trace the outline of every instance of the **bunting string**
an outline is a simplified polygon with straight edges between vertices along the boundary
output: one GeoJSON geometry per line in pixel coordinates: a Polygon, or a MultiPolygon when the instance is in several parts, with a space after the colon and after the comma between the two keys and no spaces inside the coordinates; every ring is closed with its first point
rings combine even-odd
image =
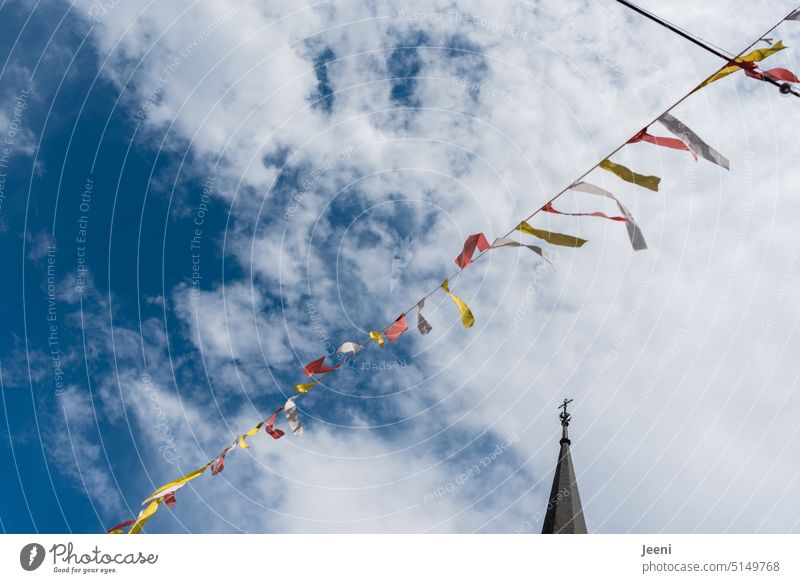
{"type": "MultiPolygon", "coordinates": [[[[365,345],[350,341],[342,343],[336,352],[340,362],[332,367],[325,365],[325,356],[312,361],[302,368],[306,376],[320,375],[310,382],[294,385],[297,394],[288,398],[285,404],[245,433],[239,436],[208,463],[156,489],[142,504],[143,508],[136,518],[119,523],[105,532],[116,535],[129,526],[128,534],[140,534],[147,523],[156,513],[162,504],[169,507],[176,503],[176,492],[211,468],[211,475],[216,476],[224,470],[226,457],[234,448],[249,449],[247,438],[255,436],[262,427],[275,441],[286,433],[276,426],[279,414],[283,412],[290,430],[297,437],[303,437],[304,428],[298,412],[296,400],[307,393],[328,375],[339,369],[344,362],[353,357],[373,342],[384,349],[385,338],[394,343],[408,330],[407,313],[417,308],[417,329],[421,335],[428,335],[433,329],[423,315],[424,302],[441,288],[457,306],[463,327],[471,328],[476,320],[465,302],[451,291],[450,282],[487,252],[495,249],[525,247],[549,262],[544,249],[536,245],[524,244],[509,238],[515,231],[535,237],[552,245],[579,249],[589,241],[576,236],[544,230],[533,226],[530,221],[540,212],[578,217],[597,217],[625,223],[633,249],[640,250],[647,247],[640,228],[624,205],[611,193],[583,180],[597,168],[613,173],[623,180],[657,192],[661,178],[639,174],[622,165],[613,162],[609,159],[627,144],[642,142],[677,150],[685,150],[729,170],[729,161],[706,143],[684,124],[669,113],[701,88],[742,68],[747,72],[788,83],[798,83],[797,76],[785,69],[772,69],[761,72],[750,66],[786,48],[780,40],[770,47],[750,51],[759,41],[757,40],[743,50],[727,64],[673,104],[649,124],[632,136],[549,200],[519,222],[515,228],[489,245],[483,232],[468,236],[456,261],[459,270],[405,311],[382,331],[369,331],[369,340],[365,345]],[[569,190],[602,196],[614,201],[622,216],[610,216],[600,212],[580,213],[567,213],[556,210],[552,204],[569,190]],[[657,120],[676,138],[655,137],[646,131],[657,120]]],[[[800,9],[792,12],[758,38],[769,35],[783,20],[800,20],[800,9]]]]}

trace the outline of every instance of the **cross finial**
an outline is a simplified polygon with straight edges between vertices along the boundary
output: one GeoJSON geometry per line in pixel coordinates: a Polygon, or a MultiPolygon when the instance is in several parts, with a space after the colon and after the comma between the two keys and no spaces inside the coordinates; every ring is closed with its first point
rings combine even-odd
{"type": "Polygon", "coordinates": [[[559,415],[561,422],[562,426],[567,427],[572,416],[567,412],[567,407],[569,403],[573,402],[573,399],[567,399],[565,398],[562,404],[558,408],[563,410],[559,415]]]}

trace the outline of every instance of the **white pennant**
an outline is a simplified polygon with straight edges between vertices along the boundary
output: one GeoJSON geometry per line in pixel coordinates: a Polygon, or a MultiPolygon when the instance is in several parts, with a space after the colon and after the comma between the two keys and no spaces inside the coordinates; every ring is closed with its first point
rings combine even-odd
{"type": "Polygon", "coordinates": [[[670,114],[666,112],[657,120],[663,125],[672,133],[687,144],[691,149],[695,153],[707,160],[729,170],[730,166],[728,159],[706,143],[696,134],[682,122],[670,114]]]}
{"type": "Polygon", "coordinates": [[[348,355],[352,356],[361,351],[365,346],[352,342],[345,342],[335,351],[339,354],[348,355]]]}
{"type": "Polygon", "coordinates": [[[626,207],[611,193],[603,189],[592,184],[581,181],[573,184],[570,188],[574,190],[606,197],[614,201],[617,205],[621,213],[624,217],[630,241],[632,246],[635,251],[643,250],[647,249],[647,245],[641,230],[626,207]]]}
{"type": "Polygon", "coordinates": [[[507,247],[517,248],[522,247],[527,248],[541,256],[547,263],[552,265],[542,248],[538,246],[520,243],[514,240],[505,238],[497,238],[491,245],[492,249],[507,247]]]}
{"type": "Polygon", "coordinates": [[[301,438],[304,434],[303,425],[299,418],[296,407],[295,400],[299,395],[297,395],[288,399],[284,406],[284,410],[287,422],[293,434],[301,438]]]}
{"type": "Polygon", "coordinates": [[[418,331],[421,335],[425,335],[429,334],[432,330],[432,326],[428,322],[423,315],[422,310],[425,303],[425,298],[419,301],[416,307],[418,311],[417,326],[418,331]]]}

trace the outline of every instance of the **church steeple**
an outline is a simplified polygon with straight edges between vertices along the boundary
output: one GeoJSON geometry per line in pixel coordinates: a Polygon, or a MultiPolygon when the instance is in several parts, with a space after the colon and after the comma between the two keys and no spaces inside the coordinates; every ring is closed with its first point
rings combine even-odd
{"type": "Polygon", "coordinates": [[[542,529],[542,534],[586,534],[587,530],[570,453],[571,442],[568,436],[568,428],[571,416],[567,411],[567,405],[573,401],[565,399],[559,407],[562,411],[559,415],[562,427],[562,437],[560,441],[560,450],[546,513],[542,529]]]}

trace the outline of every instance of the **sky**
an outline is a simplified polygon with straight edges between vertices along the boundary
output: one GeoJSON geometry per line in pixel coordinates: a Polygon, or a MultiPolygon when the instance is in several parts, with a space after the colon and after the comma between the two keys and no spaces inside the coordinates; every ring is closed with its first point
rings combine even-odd
{"type": "MultiPolygon", "coordinates": [[[[500,237],[668,109],[723,64],[718,58],[613,2],[378,0],[360,2],[13,0],[0,3],[0,235],[3,239],[0,356],[3,491],[0,530],[7,533],[96,533],[136,515],[149,492],[213,459],[230,441],[285,404],[307,363],[385,326],[459,269],[453,264],[468,234],[500,237]]],[[[649,249],[633,252],[621,223],[588,217],[537,215],[533,225],[589,239],[581,249],[548,247],[552,268],[527,249],[495,249],[460,274],[450,286],[475,314],[475,326],[465,330],[451,301],[440,289],[426,300],[425,315],[434,330],[423,337],[413,327],[396,342],[371,346],[296,401],[306,432],[274,440],[261,432],[227,456],[224,472],[195,479],[146,525],[152,533],[540,532],[558,451],[558,403],[572,397],[572,455],[590,533],[787,533],[800,531],[800,484],[797,373],[800,241],[795,100],[739,73],[693,94],[670,111],[732,161],[729,171],[681,152],[642,143],[626,145],[611,160],[662,178],[658,193],[638,188],[596,168],[584,179],[614,193],[638,220],[649,249]]],[[[796,7],[787,1],[661,2],[639,3],[732,54],[740,53],[796,7]]],[[[800,22],[784,22],[767,36],[790,47],[764,63],[799,70],[800,22]]],[[[556,202],[559,211],[617,213],[613,203],[569,191],[556,202]]],[[[669,135],[658,123],[650,133],[669,135]]]]}

